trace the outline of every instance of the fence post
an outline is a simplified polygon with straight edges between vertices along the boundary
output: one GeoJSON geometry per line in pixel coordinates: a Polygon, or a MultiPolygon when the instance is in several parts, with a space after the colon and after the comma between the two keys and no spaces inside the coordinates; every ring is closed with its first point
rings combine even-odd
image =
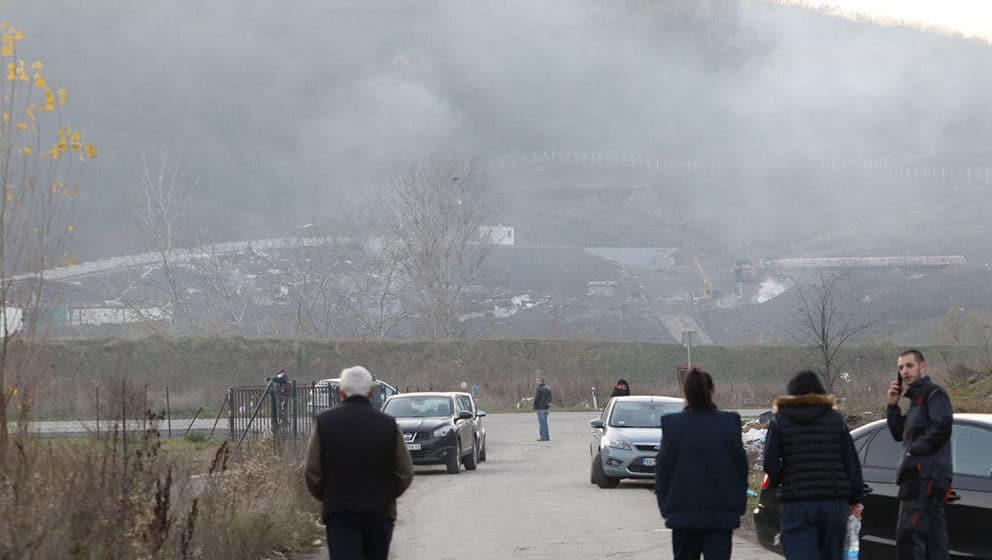
{"type": "Polygon", "coordinates": [[[195,414],[190,424],[186,430],[184,434],[184,440],[187,435],[188,436],[195,423],[198,418],[199,414],[203,411],[203,407],[201,405],[198,410],[195,414]]]}
{"type": "Polygon", "coordinates": [[[171,408],[169,387],[167,385],[165,388],[166,404],[167,430],[168,438],[171,439],[172,437],[171,422],[171,408]]]}
{"type": "Polygon", "coordinates": [[[148,386],[146,383],[143,388],[143,398],[142,423],[142,427],[143,431],[147,431],[147,420],[149,407],[148,406],[148,386]]]}
{"type": "Polygon", "coordinates": [[[99,384],[96,387],[96,430],[98,437],[100,434],[100,405],[99,384]]]}
{"type": "Polygon", "coordinates": [[[273,390],[270,393],[271,397],[270,401],[271,405],[271,424],[274,439],[278,439],[278,435],[279,423],[278,414],[277,391],[273,390]]]}
{"type": "Polygon", "coordinates": [[[126,380],[122,380],[121,399],[122,421],[122,429],[123,449],[125,456],[127,453],[127,427],[126,404],[126,380]]]}
{"type": "Polygon", "coordinates": [[[219,409],[210,433],[207,439],[212,439],[217,425],[222,414],[225,405],[228,401],[230,397],[230,387],[226,396],[219,409]]]}
{"type": "Polygon", "coordinates": [[[229,423],[229,433],[228,437],[233,440],[236,436],[235,425],[235,404],[233,398],[233,389],[229,387],[228,394],[228,401],[229,423]]]}
{"type": "Polygon", "coordinates": [[[292,382],[292,431],[292,437],[293,441],[297,441],[298,429],[298,417],[297,394],[297,388],[296,381],[295,378],[292,382]]]}

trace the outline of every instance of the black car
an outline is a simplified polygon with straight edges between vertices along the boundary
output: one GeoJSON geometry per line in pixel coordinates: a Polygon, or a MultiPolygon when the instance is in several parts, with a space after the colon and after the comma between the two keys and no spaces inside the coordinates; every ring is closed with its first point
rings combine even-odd
{"type": "MultiPolygon", "coordinates": [[[[992,538],[988,535],[992,524],[992,414],[955,414],[951,441],[954,466],[953,491],[949,496],[946,512],[952,559],[992,559],[992,538]]],[[[851,434],[861,461],[866,490],[862,523],[861,558],[866,560],[895,558],[895,531],[898,512],[897,488],[895,484],[896,471],[902,452],[901,444],[893,439],[883,419],[853,430],[851,434]]],[[[754,513],[756,536],[763,546],[780,553],[779,532],[780,503],[775,488],[764,488],[761,492],[759,504],[754,513]]]]}
{"type": "Polygon", "coordinates": [[[481,418],[487,414],[477,409],[470,395],[462,393],[421,392],[390,396],[383,406],[382,411],[394,417],[403,433],[406,444],[415,465],[445,464],[450,475],[458,473],[462,464],[468,470],[475,470],[480,460],[480,450],[484,444],[484,431],[481,427],[481,418]]]}

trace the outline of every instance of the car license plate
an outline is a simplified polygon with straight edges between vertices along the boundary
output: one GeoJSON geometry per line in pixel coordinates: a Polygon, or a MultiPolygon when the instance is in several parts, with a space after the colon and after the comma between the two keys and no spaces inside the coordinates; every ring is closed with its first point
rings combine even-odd
{"type": "Polygon", "coordinates": [[[643,458],[643,465],[647,467],[654,466],[655,466],[656,462],[656,458],[653,457],[643,458]]]}
{"type": "MultiPolygon", "coordinates": [[[[421,450],[421,444],[419,443],[407,443],[406,445],[408,450],[414,451],[421,450]]],[[[653,458],[652,461],[653,463],[653,458]]]]}

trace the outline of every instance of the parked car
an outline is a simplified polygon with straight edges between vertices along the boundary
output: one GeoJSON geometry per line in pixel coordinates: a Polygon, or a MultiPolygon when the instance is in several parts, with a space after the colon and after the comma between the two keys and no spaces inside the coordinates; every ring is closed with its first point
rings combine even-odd
{"type": "Polygon", "coordinates": [[[484,439],[484,432],[481,426],[481,418],[487,414],[476,408],[470,394],[447,392],[420,392],[392,396],[385,402],[382,411],[396,418],[415,465],[445,464],[449,474],[458,474],[462,465],[468,470],[475,470],[480,460],[480,445],[484,445],[484,440],[480,441],[480,431],[484,439]]]}
{"type": "MultiPolygon", "coordinates": [[[[992,539],[987,535],[992,523],[992,414],[955,414],[951,440],[954,467],[953,490],[949,497],[946,510],[951,556],[956,559],[992,559],[992,539]]],[[[883,419],[855,429],[851,432],[862,466],[866,490],[862,523],[862,539],[860,553],[863,560],[895,558],[895,532],[898,510],[896,471],[902,452],[901,443],[894,441],[883,419]]],[[[779,538],[780,503],[775,488],[762,488],[759,504],[754,511],[755,530],[759,542],[767,548],[782,553],[779,538]]]]}
{"type": "Polygon", "coordinates": [[[604,489],[617,487],[623,478],[647,479],[654,478],[656,457],[661,447],[661,416],[682,411],[685,405],[683,399],[663,396],[621,396],[610,398],[600,417],[589,421],[592,428],[590,482],[604,489]]]}
{"type": "Polygon", "coordinates": [[[487,414],[478,408],[478,403],[471,393],[461,392],[456,392],[456,398],[460,400],[463,408],[472,411],[475,416],[475,436],[479,444],[479,462],[485,462],[487,458],[486,447],[486,433],[483,418],[487,414]]]}
{"type": "MultiPolygon", "coordinates": [[[[330,408],[339,402],[340,398],[337,392],[341,378],[330,378],[316,381],[307,404],[307,409],[310,415],[314,416],[330,408]]],[[[388,383],[381,380],[375,380],[373,387],[373,396],[372,403],[374,407],[380,408],[389,397],[398,393],[397,389],[388,383]]]]}

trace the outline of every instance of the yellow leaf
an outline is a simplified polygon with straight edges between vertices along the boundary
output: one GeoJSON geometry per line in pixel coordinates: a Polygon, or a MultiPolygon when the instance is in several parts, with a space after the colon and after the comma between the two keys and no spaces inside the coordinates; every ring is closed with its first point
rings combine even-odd
{"type": "Polygon", "coordinates": [[[26,156],[27,156],[31,154],[31,148],[27,146],[25,146],[24,148],[23,146],[22,153],[26,156]]]}
{"type": "Polygon", "coordinates": [[[34,83],[35,87],[40,89],[45,87],[46,83],[44,79],[40,74],[36,74],[35,77],[35,81],[34,83]]]}
{"type": "Polygon", "coordinates": [[[75,228],[74,229],[74,225],[70,224],[66,228],[68,232],[73,232],[75,228]]]}
{"type": "Polygon", "coordinates": [[[29,126],[25,123],[18,123],[17,122],[16,127],[18,130],[26,130],[28,127],[29,126]]]}
{"type": "Polygon", "coordinates": [[[36,71],[42,69],[44,64],[40,61],[35,61],[34,63],[33,61],[31,68],[36,71]]]}
{"type": "Polygon", "coordinates": [[[2,118],[2,121],[7,122],[9,119],[9,113],[7,112],[3,112],[1,117],[0,118],[2,118]]]}
{"type": "Polygon", "coordinates": [[[53,146],[53,147],[50,153],[50,157],[55,160],[59,159],[60,152],[58,148],[58,146],[53,146]]]}
{"type": "Polygon", "coordinates": [[[34,121],[35,119],[34,109],[34,105],[29,105],[25,110],[25,114],[28,116],[31,121],[34,121]]]}
{"type": "Polygon", "coordinates": [[[58,90],[58,95],[59,105],[63,107],[66,103],[66,92],[65,88],[62,88],[58,90]]]}
{"type": "Polygon", "coordinates": [[[7,193],[6,198],[7,201],[13,201],[13,199],[14,197],[12,193],[7,193]]]}
{"type": "Polygon", "coordinates": [[[88,143],[86,145],[86,156],[91,159],[95,158],[97,154],[96,149],[92,144],[88,143]]]}
{"type": "Polygon", "coordinates": [[[20,30],[16,30],[14,36],[14,40],[16,41],[20,41],[24,39],[24,35],[20,30]]]}
{"type": "Polygon", "coordinates": [[[16,71],[16,66],[14,62],[9,62],[7,65],[7,79],[11,81],[16,80],[16,76],[15,69],[16,71]]]}
{"type": "Polygon", "coordinates": [[[0,47],[0,54],[8,57],[14,55],[14,50],[12,46],[8,46],[5,41],[2,47],[0,47]]]}

